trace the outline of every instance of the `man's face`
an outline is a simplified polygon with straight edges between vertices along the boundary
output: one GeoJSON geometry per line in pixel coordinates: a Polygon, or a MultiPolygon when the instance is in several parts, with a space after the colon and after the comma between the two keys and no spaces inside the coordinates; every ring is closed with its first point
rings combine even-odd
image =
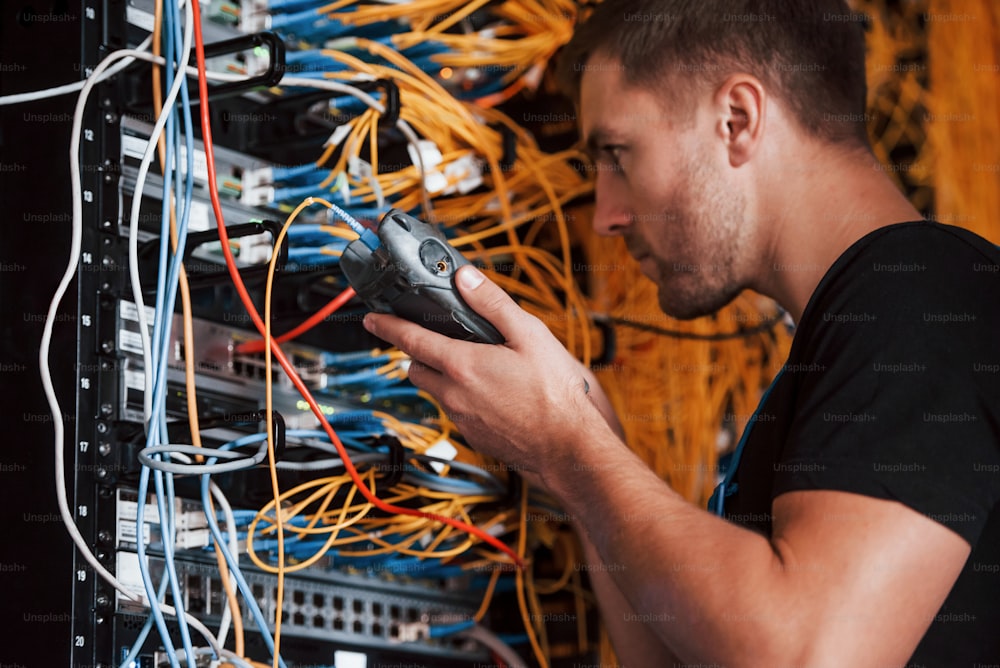
{"type": "Polygon", "coordinates": [[[660,309],[673,317],[688,319],[712,313],[731,301],[743,289],[741,251],[747,248],[749,230],[741,225],[747,201],[731,179],[727,153],[707,106],[698,99],[675,109],[657,99],[665,93],[626,84],[619,62],[594,55],[588,62],[581,80],[581,129],[597,168],[594,226],[599,234],[623,236],[630,254],[639,261],[643,273],[658,284],[660,309]]]}

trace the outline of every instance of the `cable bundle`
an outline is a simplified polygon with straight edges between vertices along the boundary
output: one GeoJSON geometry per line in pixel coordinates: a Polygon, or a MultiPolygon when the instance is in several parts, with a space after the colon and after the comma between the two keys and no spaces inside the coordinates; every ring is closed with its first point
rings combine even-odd
{"type": "MultiPolygon", "coordinates": [[[[577,5],[567,0],[508,0],[499,4],[478,0],[467,2],[459,0],[422,0],[404,3],[361,3],[351,0],[328,3],[305,0],[273,0],[269,5],[270,17],[262,23],[296,42],[316,46],[342,42],[360,36],[391,46],[447,86],[452,94],[462,99],[476,99],[483,105],[492,106],[509,98],[524,87],[536,88],[546,64],[556,50],[570,39],[577,14],[577,5]]],[[[308,55],[297,63],[311,68],[308,55]]]]}

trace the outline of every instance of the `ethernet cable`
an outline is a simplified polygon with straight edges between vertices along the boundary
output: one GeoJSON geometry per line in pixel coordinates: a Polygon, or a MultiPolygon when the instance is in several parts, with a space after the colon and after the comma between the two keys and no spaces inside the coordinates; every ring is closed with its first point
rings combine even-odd
{"type": "MultiPolygon", "coordinates": [[[[188,223],[190,192],[193,184],[191,165],[192,159],[191,122],[186,87],[181,90],[185,112],[188,164],[186,184],[188,188],[186,195],[182,195],[179,178],[176,193],[177,211],[164,205],[164,224],[169,223],[169,230],[164,231],[160,238],[165,238],[168,233],[174,246],[181,240],[188,223]],[[180,216],[181,234],[175,236],[175,214],[180,216]]],[[[242,654],[244,650],[244,640],[242,618],[234,592],[235,587],[221,554],[216,555],[228,604],[225,608],[219,632],[219,644],[223,645],[231,621],[235,631],[235,646],[238,653],[242,654]],[[234,609],[238,614],[232,616],[234,609]]],[[[200,445],[193,357],[187,356],[184,363],[190,426],[194,445],[200,445]]],[[[182,299],[184,347],[189,351],[193,350],[193,333],[191,325],[191,306],[187,277],[181,264],[177,276],[182,299]]],[[[161,172],[169,178],[173,169],[179,170],[179,165],[174,165],[169,154],[171,145],[161,137],[158,142],[161,172]]],[[[153,53],[159,56],[164,12],[162,3],[157,2],[155,8],[153,34],[153,53]]],[[[152,73],[154,109],[158,116],[163,110],[160,69],[154,68],[152,73]]],[[[174,156],[180,156],[180,138],[177,131],[167,130],[169,137],[172,133],[174,156]]],[[[173,22],[174,45],[182,43],[182,36],[177,32],[181,21],[177,17],[173,22]]],[[[163,199],[165,204],[171,198],[165,178],[163,199]]],[[[168,88],[173,74],[172,67],[168,71],[168,88]]],[[[175,53],[168,40],[167,54],[175,53]]],[[[176,16],[176,12],[167,16],[167,21],[176,16]]],[[[161,269],[166,264],[164,260],[160,265],[161,269]]],[[[162,286],[162,277],[157,280],[162,286]]],[[[163,292],[158,291],[158,298],[163,292]]]]}
{"type": "MultiPolygon", "coordinates": [[[[282,668],[286,668],[284,661],[280,656],[275,654],[274,640],[268,632],[268,627],[251,588],[242,574],[237,557],[238,553],[231,552],[227,545],[229,541],[223,536],[213,513],[205,513],[209,529],[216,546],[221,550],[232,575],[237,581],[238,588],[243,595],[249,612],[257,625],[265,644],[270,652],[275,655],[282,668]]],[[[202,502],[205,508],[209,508],[210,476],[206,474],[201,476],[201,492],[202,502]]],[[[208,458],[207,463],[211,464],[215,463],[213,458],[208,458]]]]}
{"type": "MultiPolygon", "coordinates": [[[[210,484],[210,493],[220,507],[220,512],[225,520],[229,539],[228,548],[234,554],[238,554],[238,544],[236,534],[236,520],[230,504],[222,491],[213,480],[210,484]]],[[[151,614],[138,634],[129,653],[120,664],[120,668],[134,668],[134,663],[153,625],[153,619],[151,614]]],[[[223,611],[220,627],[216,640],[217,647],[224,647],[229,627],[233,621],[229,605],[223,611]]],[[[163,574],[158,595],[161,602],[167,586],[167,573],[163,574]]],[[[171,453],[172,457],[184,463],[191,463],[191,458],[179,453],[171,453]]],[[[230,576],[235,587],[235,576],[230,576]]]]}
{"type": "MultiPolygon", "coordinates": [[[[164,111],[157,120],[150,134],[150,138],[139,165],[130,213],[128,253],[129,261],[129,277],[131,282],[133,298],[136,307],[142,346],[143,368],[148,371],[144,375],[144,422],[148,428],[152,415],[153,387],[153,368],[151,343],[148,337],[148,328],[139,273],[138,247],[140,206],[143,195],[144,185],[156,147],[156,142],[166,123],[182,85],[187,81],[184,77],[177,77],[170,89],[163,106],[164,111]]],[[[187,11],[184,43],[182,47],[182,62],[186,62],[189,57],[192,46],[193,12],[187,11]]],[[[188,155],[193,159],[193,151],[188,155]]]]}
{"type": "MultiPolygon", "coordinates": [[[[75,82],[46,89],[22,93],[0,96],[0,106],[16,104],[61,96],[82,90],[90,79],[95,77],[98,83],[114,76],[134,63],[139,56],[134,54],[122,57],[121,62],[109,67],[98,73],[96,69],[91,76],[75,82]]],[[[146,52],[152,41],[152,34],[133,49],[138,52],[146,52]]]]}
{"type": "MultiPolygon", "coordinates": [[[[138,266],[138,221],[145,180],[161,133],[166,126],[170,131],[166,144],[168,156],[174,144],[176,128],[173,123],[174,103],[179,93],[184,92],[182,99],[186,101],[186,76],[173,77],[173,68],[171,64],[166,71],[169,91],[140,162],[132,204],[129,231],[129,273],[132,283],[133,298],[136,305],[143,355],[144,381],[144,420],[147,432],[147,446],[164,436],[166,428],[160,409],[164,399],[166,368],[165,350],[158,346],[155,350],[149,337],[138,266]]],[[[156,470],[153,475],[162,528],[166,529],[164,542],[164,563],[176,607],[181,615],[179,629],[189,668],[194,668],[190,637],[183,615],[183,601],[173,559],[172,504],[164,501],[164,482],[162,473],[156,470]]],[[[178,228],[179,244],[170,273],[174,281],[167,286],[166,267],[166,247],[169,233],[161,234],[161,260],[158,273],[156,306],[153,327],[153,338],[159,342],[164,336],[164,309],[172,306],[177,284],[176,267],[183,255],[183,240],[186,233],[187,215],[182,215],[178,228]]],[[[179,668],[178,659],[161,611],[153,596],[153,583],[148,568],[143,540],[136,540],[140,574],[151,605],[151,611],[171,665],[179,668]]],[[[174,54],[175,21],[179,24],[179,11],[176,3],[164,3],[169,9],[165,17],[167,49],[167,59],[176,56],[181,64],[189,61],[193,39],[193,12],[187,10],[182,47],[174,54]]],[[[137,523],[142,524],[150,469],[144,466],[140,472],[137,523]]],[[[188,152],[187,185],[193,188],[193,142],[191,138],[190,104],[187,104],[188,152]]],[[[164,177],[164,211],[169,206],[170,166],[168,159],[164,177]]],[[[190,197],[178,200],[178,205],[185,204],[189,216],[190,197]]],[[[168,217],[164,216],[162,227],[165,232],[168,217]]],[[[168,479],[167,486],[172,491],[172,483],[168,479]]]]}

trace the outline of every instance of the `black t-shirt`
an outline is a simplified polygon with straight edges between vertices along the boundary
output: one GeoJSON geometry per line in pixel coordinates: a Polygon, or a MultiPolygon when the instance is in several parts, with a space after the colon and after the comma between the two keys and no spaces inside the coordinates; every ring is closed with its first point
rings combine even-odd
{"type": "Polygon", "coordinates": [[[736,490],[725,501],[725,517],[770,536],[772,499],[788,491],[820,489],[851,492],[902,503],[956,531],[973,549],[959,578],[908,665],[975,668],[1000,662],[1000,249],[980,237],[960,228],[920,221],[887,226],[870,233],[850,247],[823,277],[801,318],[786,365],[753,419],[734,479],[736,490]]]}

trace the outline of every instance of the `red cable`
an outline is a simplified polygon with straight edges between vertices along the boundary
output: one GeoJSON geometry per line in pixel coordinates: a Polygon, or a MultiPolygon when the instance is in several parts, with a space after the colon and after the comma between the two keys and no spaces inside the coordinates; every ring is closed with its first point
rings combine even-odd
{"type": "MultiPolygon", "coordinates": [[[[342,292],[309,318],[291,330],[279,336],[273,338],[274,342],[279,344],[295,338],[317,325],[356,295],[353,288],[349,287],[342,292]]],[[[264,352],[264,339],[242,342],[235,347],[235,351],[241,353],[251,353],[264,352]]]]}
{"type": "MultiPolygon", "coordinates": [[[[271,339],[271,351],[296,388],[309,405],[341,457],[345,468],[354,483],[365,498],[377,508],[388,513],[420,517],[446,524],[476,537],[510,556],[521,569],[525,564],[511,548],[495,537],[478,528],[455,519],[414,509],[391,505],[376,497],[364,484],[344,447],[316,401],[274,339],[271,339]]],[[[239,296],[256,328],[263,335],[265,331],[265,326],[250,297],[238,271],[230,248],[217,188],[210,120],[203,39],[201,29],[199,2],[195,1],[190,3],[193,14],[195,47],[197,62],[201,122],[210,195],[219,233],[222,250],[226,258],[227,267],[239,296]]]]}

